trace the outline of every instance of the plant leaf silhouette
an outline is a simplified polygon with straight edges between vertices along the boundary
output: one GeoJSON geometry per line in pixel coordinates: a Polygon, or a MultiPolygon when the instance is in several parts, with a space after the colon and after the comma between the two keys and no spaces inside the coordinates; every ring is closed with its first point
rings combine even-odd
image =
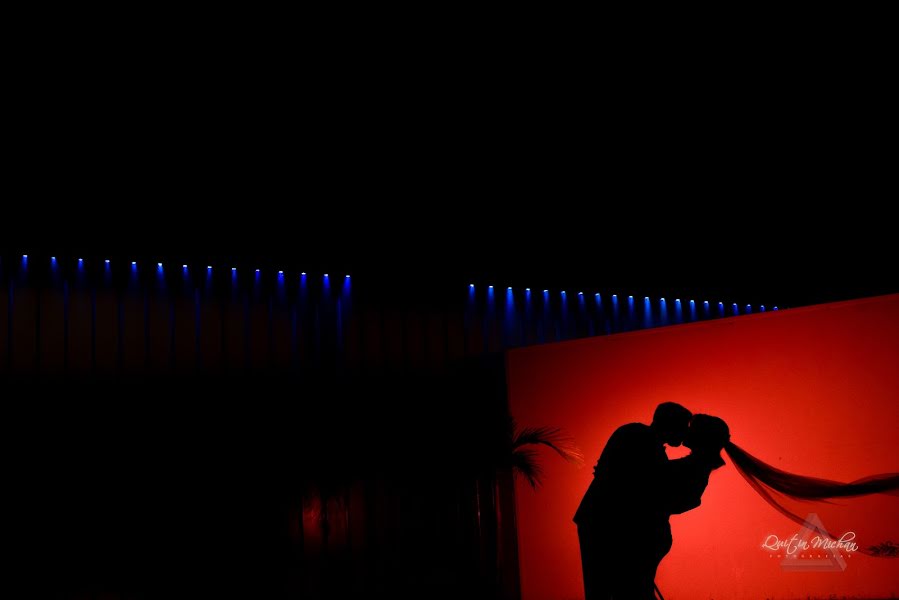
{"type": "Polygon", "coordinates": [[[525,447],[543,445],[551,449],[567,461],[578,465],[583,464],[583,455],[570,436],[565,435],[560,428],[552,427],[526,427],[519,430],[514,420],[509,418],[509,427],[511,442],[511,452],[510,459],[513,472],[524,476],[530,485],[535,489],[541,485],[543,470],[539,462],[539,454],[535,449],[525,447]]]}

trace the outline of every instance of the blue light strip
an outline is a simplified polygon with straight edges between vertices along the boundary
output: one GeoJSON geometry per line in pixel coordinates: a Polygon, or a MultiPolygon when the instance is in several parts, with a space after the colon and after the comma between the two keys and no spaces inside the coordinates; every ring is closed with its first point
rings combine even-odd
{"type": "MultiPolygon", "coordinates": [[[[675,323],[690,322],[718,317],[750,315],[754,312],[778,311],[778,306],[757,305],[754,311],[752,305],[729,302],[730,308],[726,309],[725,303],[719,300],[717,315],[713,314],[712,302],[703,300],[701,312],[694,299],[688,300],[689,310],[685,316],[680,298],[675,301],[674,310],[670,313],[667,299],[663,297],[656,300],[645,295],[641,314],[637,314],[634,295],[627,295],[627,314],[621,316],[617,293],[611,296],[611,307],[605,306],[600,292],[594,293],[595,302],[587,303],[585,290],[576,292],[578,302],[576,310],[569,315],[567,290],[560,290],[556,307],[549,289],[543,289],[544,310],[555,320],[557,335],[566,338],[577,332],[608,332],[639,328],[649,328],[675,323]]],[[[532,320],[531,305],[531,288],[504,286],[506,290],[504,314],[507,320],[532,320]],[[521,300],[515,297],[521,293],[521,300]],[[523,306],[523,313],[517,310],[523,306]]],[[[97,259],[78,257],[76,261],[78,275],[82,277],[88,273],[111,275],[116,261],[102,257],[97,259]]],[[[508,338],[512,344],[522,343],[526,338],[533,339],[533,333],[526,333],[521,324],[507,322],[508,338]]],[[[352,276],[344,274],[339,276],[342,283],[335,291],[335,298],[348,296],[352,276]]],[[[272,273],[279,290],[283,291],[290,274],[282,269],[272,269],[272,273]]],[[[477,306],[478,283],[468,283],[469,299],[472,306],[477,306]]],[[[230,269],[232,284],[236,286],[238,269],[245,269],[245,265],[222,265],[230,269]]],[[[329,273],[322,273],[322,291],[327,296],[331,296],[329,273]]],[[[156,262],[156,271],[161,285],[165,285],[164,266],[162,262],[156,262]]],[[[22,271],[30,271],[29,254],[20,254],[22,271]]],[[[50,256],[50,273],[57,274],[59,267],[57,256],[50,256]]],[[[180,267],[185,282],[190,282],[190,265],[185,263],[180,267]]],[[[137,261],[128,261],[133,281],[137,282],[137,261]]],[[[305,271],[299,273],[301,293],[306,289],[307,275],[305,271]]],[[[263,268],[250,268],[256,282],[260,283],[263,268]]],[[[494,284],[487,287],[487,299],[491,305],[494,300],[494,284]]],[[[211,283],[214,265],[206,264],[207,282],[211,283]]]]}
{"type": "MultiPolygon", "coordinates": [[[[543,309],[535,315],[532,311],[531,287],[517,288],[502,285],[506,291],[502,327],[502,344],[509,348],[528,343],[541,343],[639,329],[646,329],[674,324],[689,323],[733,316],[749,315],[753,313],[752,305],[732,302],[728,308],[723,301],[717,301],[717,312],[711,301],[690,299],[683,302],[677,297],[672,307],[665,297],[655,299],[644,295],[642,307],[637,307],[634,295],[627,295],[627,314],[621,314],[617,294],[611,294],[611,303],[606,307],[600,292],[591,292],[595,300],[587,304],[585,291],[576,291],[577,303],[576,312],[569,313],[567,290],[558,290],[557,304],[549,289],[543,289],[542,297],[543,309]],[[523,313],[516,310],[523,307],[523,313]]],[[[481,285],[469,282],[466,306],[468,315],[480,308],[476,291],[481,285]]],[[[493,300],[495,285],[486,286],[485,320],[497,307],[493,300]]],[[[758,312],[771,311],[765,305],[758,305],[758,312]]]]}
{"type": "MultiPolygon", "coordinates": [[[[107,258],[102,258],[96,262],[103,266],[104,272],[110,272],[115,266],[114,260],[107,258]]],[[[81,256],[74,259],[78,270],[82,271],[86,269],[89,260],[81,256]]],[[[55,272],[59,267],[59,259],[57,255],[49,256],[49,260],[51,271],[55,272]]],[[[21,264],[23,268],[29,268],[29,254],[21,254],[21,264]]],[[[138,267],[137,261],[132,260],[123,262],[130,267],[131,272],[136,272],[138,267]]],[[[350,274],[345,274],[343,277],[343,287],[348,288],[352,278],[350,274]]],[[[282,269],[276,271],[277,278],[287,278],[289,273],[282,269]]],[[[186,275],[190,273],[190,265],[186,263],[182,263],[181,268],[183,274],[186,275]]],[[[161,262],[156,262],[157,272],[164,273],[164,264],[161,262]]],[[[307,277],[307,273],[304,271],[299,273],[301,281],[307,277]]],[[[213,265],[207,264],[206,269],[209,274],[213,271],[213,265]]],[[[257,268],[253,270],[257,277],[261,275],[261,269],[257,268]]],[[[233,273],[237,273],[238,267],[232,266],[230,268],[233,273]]],[[[323,277],[326,282],[329,278],[329,276],[326,272],[323,277]]],[[[470,285],[474,289],[474,283],[470,285]]]]}

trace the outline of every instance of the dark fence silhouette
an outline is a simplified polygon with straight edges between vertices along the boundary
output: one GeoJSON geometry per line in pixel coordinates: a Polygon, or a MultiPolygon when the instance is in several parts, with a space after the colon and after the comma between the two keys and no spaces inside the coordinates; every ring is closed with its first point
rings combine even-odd
{"type": "Polygon", "coordinates": [[[434,293],[389,287],[370,278],[226,264],[28,255],[0,259],[0,364],[13,427],[6,441],[16,461],[6,508],[19,524],[10,539],[31,551],[41,594],[48,597],[342,597],[383,592],[393,597],[510,598],[518,597],[517,549],[503,358],[505,348],[746,313],[741,309],[596,294],[462,284],[434,293]]]}

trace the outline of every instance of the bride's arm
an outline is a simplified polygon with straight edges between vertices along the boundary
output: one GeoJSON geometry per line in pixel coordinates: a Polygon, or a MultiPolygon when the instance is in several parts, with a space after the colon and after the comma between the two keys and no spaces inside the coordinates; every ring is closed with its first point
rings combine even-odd
{"type": "Polygon", "coordinates": [[[701,503],[701,497],[707,486],[712,467],[690,456],[669,461],[666,469],[663,490],[663,502],[669,514],[680,514],[698,507],[701,503]]]}

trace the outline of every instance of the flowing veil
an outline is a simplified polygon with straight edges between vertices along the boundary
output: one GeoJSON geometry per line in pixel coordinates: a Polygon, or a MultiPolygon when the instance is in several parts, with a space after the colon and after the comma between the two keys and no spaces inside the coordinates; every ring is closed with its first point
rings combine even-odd
{"type": "Polygon", "coordinates": [[[723,448],[738,471],[761,496],[778,511],[795,522],[814,529],[817,534],[838,540],[844,533],[851,532],[855,535],[854,543],[858,544],[858,552],[871,556],[899,559],[899,473],[880,474],[845,483],[793,474],[773,467],[728,441],[723,448]],[[818,514],[828,531],[806,522],[805,516],[813,512],[818,514]]]}

